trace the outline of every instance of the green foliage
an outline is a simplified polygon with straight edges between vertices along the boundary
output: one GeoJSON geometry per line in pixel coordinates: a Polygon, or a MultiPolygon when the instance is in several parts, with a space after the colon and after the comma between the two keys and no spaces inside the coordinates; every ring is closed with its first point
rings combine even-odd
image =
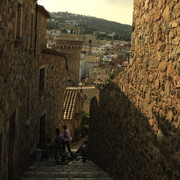
{"type": "Polygon", "coordinates": [[[75,129],[73,140],[73,142],[76,142],[80,140],[82,136],[81,133],[81,128],[76,128],[78,129],[75,129]]]}
{"type": "Polygon", "coordinates": [[[84,111],[82,113],[82,121],[81,128],[77,128],[75,131],[73,141],[75,142],[81,139],[82,138],[83,138],[88,135],[89,125],[90,118],[89,114],[84,111]]]}
{"type": "Polygon", "coordinates": [[[98,88],[101,90],[106,86],[111,83],[112,83],[114,78],[116,77],[116,73],[114,72],[108,74],[109,76],[109,78],[106,78],[105,81],[98,85],[98,88]]]}
{"type": "Polygon", "coordinates": [[[57,23],[53,22],[47,22],[47,28],[48,30],[55,29],[59,29],[57,25],[57,23]]]}
{"type": "Polygon", "coordinates": [[[88,135],[89,125],[90,118],[89,114],[84,111],[82,113],[82,130],[81,128],[82,137],[86,137],[84,136],[88,135]]]}
{"type": "Polygon", "coordinates": [[[97,38],[99,40],[112,40],[112,37],[105,34],[101,34],[103,35],[98,35],[97,38]]]}
{"type": "Polygon", "coordinates": [[[90,118],[89,114],[84,111],[82,113],[82,127],[85,128],[89,128],[89,122],[90,118]]]}

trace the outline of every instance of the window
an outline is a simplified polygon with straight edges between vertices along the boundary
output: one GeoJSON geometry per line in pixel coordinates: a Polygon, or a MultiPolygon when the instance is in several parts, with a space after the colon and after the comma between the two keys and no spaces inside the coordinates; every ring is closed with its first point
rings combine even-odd
{"type": "Polygon", "coordinates": [[[0,134],[0,171],[2,168],[2,134],[0,134]]]}
{"type": "Polygon", "coordinates": [[[45,86],[45,68],[41,68],[43,69],[40,69],[39,82],[39,91],[43,91],[45,86]]]}
{"type": "Polygon", "coordinates": [[[31,14],[31,23],[30,36],[30,46],[32,49],[33,45],[33,20],[34,16],[35,15],[31,14]]]}
{"type": "Polygon", "coordinates": [[[17,13],[16,28],[16,38],[21,38],[22,36],[22,4],[20,3],[18,3],[17,13]]]}
{"type": "Polygon", "coordinates": [[[31,90],[31,86],[30,84],[28,88],[27,99],[27,120],[30,116],[29,110],[30,104],[30,96],[31,90]]]}

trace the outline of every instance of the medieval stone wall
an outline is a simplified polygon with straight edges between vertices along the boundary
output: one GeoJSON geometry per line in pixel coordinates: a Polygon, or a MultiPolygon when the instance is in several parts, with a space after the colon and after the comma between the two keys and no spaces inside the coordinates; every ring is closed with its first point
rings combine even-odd
{"type": "MultiPolygon", "coordinates": [[[[41,54],[34,56],[35,40],[35,31],[36,9],[36,5],[34,0],[24,1],[20,0],[16,1],[12,0],[2,0],[0,7],[0,88],[0,144],[0,179],[6,180],[7,179],[19,180],[22,173],[27,167],[32,162],[36,144],[40,141],[45,142],[46,138],[51,138],[53,141],[54,130],[59,124],[63,116],[63,103],[65,74],[65,58],[60,53],[49,50],[40,50],[41,54]],[[40,93],[40,69],[45,67],[44,88],[40,93]],[[44,129],[40,131],[40,125],[44,129]]],[[[45,32],[45,27],[46,21],[42,20],[38,28],[45,32]]],[[[44,44],[45,40],[39,43],[44,44]]],[[[43,32],[43,36],[39,41],[45,36],[43,32]]]]}
{"type": "Polygon", "coordinates": [[[15,179],[18,175],[28,163],[28,162],[24,165],[21,163],[25,162],[27,156],[23,156],[27,150],[27,143],[23,144],[26,140],[25,141],[26,133],[26,102],[27,92],[28,78],[27,78],[29,63],[32,56],[29,54],[30,30],[30,26],[26,25],[30,18],[24,16],[24,12],[29,13],[31,9],[35,9],[35,2],[32,0],[25,3],[21,1],[6,1],[2,1],[0,13],[1,13],[0,34],[0,67],[1,65],[0,74],[0,120],[1,124],[0,128],[0,132],[2,135],[2,146],[1,173],[1,178],[6,179],[13,174],[15,179]],[[21,14],[17,21],[17,10],[18,2],[20,3],[20,8],[23,6],[24,10],[21,9],[21,14]],[[19,27],[21,32],[21,36],[17,35],[17,22],[21,22],[21,27],[19,27]]]}
{"type": "Polygon", "coordinates": [[[134,12],[132,41],[130,66],[115,79],[115,85],[110,85],[101,92],[99,103],[94,99],[91,106],[91,116],[90,147],[91,157],[109,172],[113,175],[115,179],[179,179],[180,175],[180,159],[179,155],[180,151],[180,98],[179,94],[180,88],[180,13],[180,0],[165,0],[159,1],[145,0],[134,0],[134,12]]]}
{"type": "Polygon", "coordinates": [[[37,27],[37,34],[36,49],[36,53],[38,54],[40,53],[42,49],[46,48],[47,44],[46,35],[46,26],[47,16],[48,18],[50,17],[49,13],[45,10],[43,6],[38,5],[37,8],[38,13],[37,14],[37,18],[38,22],[37,27]]]}
{"type": "MultiPolygon", "coordinates": [[[[46,79],[45,88],[43,92],[40,92],[39,97],[39,102],[41,105],[41,111],[39,112],[45,112],[46,114],[45,138],[45,141],[48,137],[49,138],[53,141],[55,134],[55,129],[56,127],[60,127],[60,125],[63,120],[63,106],[64,100],[65,80],[65,57],[61,57],[58,55],[48,54],[47,52],[42,54],[41,55],[39,59],[39,64],[38,68],[45,67],[46,71],[46,79]]],[[[39,132],[39,131],[35,132],[38,136],[39,132]]],[[[38,73],[36,77],[39,77],[38,73]]],[[[37,124],[38,126],[36,127],[39,127],[39,123],[37,124]]]]}

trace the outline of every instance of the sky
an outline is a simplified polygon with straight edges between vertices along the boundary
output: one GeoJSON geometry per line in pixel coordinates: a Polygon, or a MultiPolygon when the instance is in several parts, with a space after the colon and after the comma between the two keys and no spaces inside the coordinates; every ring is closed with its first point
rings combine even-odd
{"type": "Polygon", "coordinates": [[[38,0],[39,4],[44,6],[49,12],[56,12],[60,11],[78,14],[83,15],[92,16],[109,20],[119,22],[123,24],[127,24],[132,25],[133,5],[133,0],[38,0]]]}

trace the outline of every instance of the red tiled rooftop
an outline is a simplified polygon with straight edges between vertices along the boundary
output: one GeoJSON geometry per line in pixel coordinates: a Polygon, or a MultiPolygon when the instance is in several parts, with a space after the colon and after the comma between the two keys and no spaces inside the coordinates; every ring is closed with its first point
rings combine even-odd
{"type": "Polygon", "coordinates": [[[64,98],[65,96],[64,103],[64,107],[63,105],[64,113],[64,119],[72,120],[75,109],[75,103],[76,105],[78,91],[76,90],[66,90],[64,93],[64,98]]]}

